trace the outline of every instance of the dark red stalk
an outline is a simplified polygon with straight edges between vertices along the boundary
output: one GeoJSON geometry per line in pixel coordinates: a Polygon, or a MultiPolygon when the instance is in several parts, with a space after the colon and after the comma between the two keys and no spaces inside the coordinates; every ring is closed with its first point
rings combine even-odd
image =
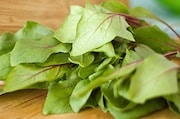
{"type": "Polygon", "coordinates": [[[180,40],[180,35],[167,23],[161,19],[160,18],[156,18],[156,19],[168,27],[180,40]]]}
{"type": "MultiPolygon", "coordinates": [[[[129,15],[128,14],[120,13],[105,13],[108,14],[112,14],[122,16],[124,16],[128,23],[132,25],[136,25],[134,26],[138,25],[136,26],[142,26],[147,25],[149,24],[142,24],[140,19],[137,18],[129,15]]],[[[168,27],[180,40],[180,35],[167,23],[161,19],[157,17],[155,17],[156,20],[162,23],[168,27]]]]}

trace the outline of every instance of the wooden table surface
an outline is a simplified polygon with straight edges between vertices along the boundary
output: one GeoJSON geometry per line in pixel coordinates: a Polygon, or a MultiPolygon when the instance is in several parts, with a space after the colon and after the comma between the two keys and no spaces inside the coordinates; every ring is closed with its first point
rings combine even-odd
{"type": "MultiPolygon", "coordinates": [[[[57,29],[61,24],[69,13],[69,9],[70,5],[79,5],[84,6],[86,0],[0,0],[0,34],[3,32],[15,32],[24,25],[27,20],[31,20],[35,21],[52,28],[53,29],[57,29]]],[[[103,1],[104,0],[88,0],[92,3],[97,4],[103,1]]],[[[118,0],[126,4],[128,4],[127,0],[118,0]]]]}
{"type": "MultiPolygon", "coordinates": [[[[84,110],[77,114],[73,113],[67,114],[58,114],[45,116],[42,114],[42,110],[44,102],[46,97],[47,91],[45,90],[21,90],[23,91],[18,91],[0,96],[0,119],[113,119],[113,118],[109,113],[105,113],[103,112],[98,108],[92,109],[88,109],[84,110]]],[[[180,119],[180,115],[176,115],[176,114],[172,112],[167,109],[164,109],[164,110],[153,113],[142,118],[143,119],[180,119]]]]}
{"type": "MultiPolygon", "coordinates": [[[[67,15],[68,15],[69,11],[69,5],[74,4],[84,5],[85,0],[0,0],[0,34],[4,32],[15,32],[24,25],[27,20],[31,20],[36,21],[49,27],[53,29],[57,29],[64,20],[67,15]]],[[[104,114],[101,110],[97,108],[93,109],[87,109],[77,114],[72,113],[74,114],[52,115],[46,116],[42,115],[42,109],[47,92],[46,90],[22,90],[24,91],[19,91],[7,94],[0,96],[0,119],[114,119],[109,113],[104,114]]],[[[167,109],[148,115],[142,119],[180,119],[180,116],[175,114],[171,112],[167,109]]],[[[93,3],[99,3],[104,0],[89,0],[93,3]]],[[[127,0],[120,0],[126,4],[128,3],[127,0]]]]}

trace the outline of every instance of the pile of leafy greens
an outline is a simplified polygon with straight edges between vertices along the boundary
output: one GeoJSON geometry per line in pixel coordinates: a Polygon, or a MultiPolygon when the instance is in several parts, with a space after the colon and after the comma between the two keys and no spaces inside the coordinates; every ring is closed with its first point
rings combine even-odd
{"type": "MultiPolygon", "coordinates": [[[[1,85],[0,94],[26,89],[47,89],[48,93],[43,110],[43,114],[61,114],[73,112],[79,112],[85,108],[89,107],[93,108],[98,106],[105,112],[109,112],[115,119],[128,119],[141,117],[152,112],[168,107],[175,112],[180,113],[180,70],[180,65],[172,61],[172,59],[180,60],[180,45],[177,43],[167,34],[155,25],[151,25],[146,21],[140,18],[152,18],[162,22],[161,20],[145,9],[141,7],[130,9],[121,3],[113,0],[109,0],[98,5],[94,5],[88,2],[84,7],[74,5],[70,7],[70,14],[58,30],[54,31],[36,22],[28,21],[23,28],[15,33],[3,33],[0,37],[0,79],[1,85]]],[[[177,36],[179,35],[174,31],[177,36]]]]}

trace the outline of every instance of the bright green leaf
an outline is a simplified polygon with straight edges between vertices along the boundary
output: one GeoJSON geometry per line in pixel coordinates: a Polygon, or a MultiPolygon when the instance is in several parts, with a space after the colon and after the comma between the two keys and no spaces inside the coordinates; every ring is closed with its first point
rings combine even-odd
{"type": "Polygon", "coordinates": [[[0,95],[7,93],[2,89],[0,89],[0,95]]]}
{"type": "Polygon", "coordinates": [[[13,34],[7,33],[3,33],[0,37],[0,55],[10,52],[13,48],[17,40],[15,39],[13,34]]]}
{"type": "MultiPolygon", "coordinates": [[[[179,91],[178,93],[169,95],[165,95],[164,97],[167,101],[168,106],[170,110],[178,114],[180,114],[180,103],[179,99],[180,101],[180,96],[179,91]]],[[[180,91],[180,83],[178,79],[178,87],[180,91]]],[[[178,73],[178,76],[180,76],[180,73],[178,73]]]]}
{"type": "Polygon", "coordinates": [[[101,4],[101,5],[112,12],[119,13],[126,13],[126,15],[129,11],[127,7],[128,6],[126,6],[122,3],[116,0],[109,0],[104,2],[101,4]]]}
{"type": "Polygon", "coordinates": [[[98,74],[98,77],[97,77],[92,80],[91,81],[87,86],[81,87],[81,90],[78,91],[77,95],[81,95],[79,96],[83,95],[92,90],[107,82],[112,80],[117,79],[124,76],[129,74],[133,72],[137,66],[138,66],[139,62],[135,62],[124,66],[120,68],[114,69],[114,67],[110,67],[110,66],[106,68],[106,70],[99,76],[98,74]]]}
{"type": "Polygon", "coordinates": [[[179,99],[180,101],[180,95],[178,94],[172,94],[174,95],[165,96],[165,100],[166,99],[170,110],[176,112],[176,113],[180,113],[180,104],[179,99]]]}
{"type": "Polygon", "coordinates": [[[53,54],[49,56],[47,60],[43,63],[39,63],[36,65],[42,66],[46,66],[57,65],[70,63],[69,59],[68,61],[69,54],[65,53],[55,53],[57,54],[53,54]]]}
{"type": "Polygon", "coordinates": [[[93,108],[97,107],[97,102],[95,98],[96,96],[96,91],[97,90],[93,91],[89,97],[89,98],[82,108],[80,109],[93,108]]]}
{"type": "Polygon", "coordinates": [[[147,100],[157,97],[161,96],[166,95],[177,93],[178,89],[177,80],[177,70],[178,66],[161,55],[154,53],[145,58],[144,60],[137,68],[135,74],[132,76],[130,85],[129,90],[129,99],[137,103],[143,103],[147,100]]]}
{"type": "Polygon", "coordinates": [[[170,51],[175,50],[175,47],[178,46],[173,39],[172,39],[164,32],[159,28],[156,26],[147,26],[149,27],[145,26],[147,27],[140,27],[134,30],[134,34],[135,34],[134,36],[136,40],[137,43],[144,44],[151,48],[153,50],[159,53],[164,53],[170,51]]]}
{"type": "Polygon", "coordinates": [[[92,51],[95,52],[103,52],[106,56],[111,57],[115,57],[115,53],[114,48],[111,42],[110,42],[106,44],[101,47],[94,50],[92,51]]]}
{"type": "Polygon", "coordinates": [[[102,70],[108,66],[112,60],[112,58],[107,58],[103,60],[102,60],[100,64],[98,64],[100,65],[96,67],[95,70],[97,72],[102,70]]]}
{"type": "Polygon", "coordinates": [[[95,59],[94,54],[90,53],[88,53],[78,56],[70,56],[69,58],[70,62],[75,63],[73,64],[78,64],[82,67],[85,67],[91,64],[94,60],[95,59]]]}
{"type": "Polygon", "coordinates": [[[64,80],[66,81],[61,81],[58,83],[51,83],[51,86],[50,84],[46,100],[44,106],[43,110],[43,114],[47,115],[48,114],[62,114],[74,112],[73,111],[71,107],[69,102],[71,94],[77,82],[77,80],[64,80]]]}
{"type": "Polygon", "coordinates": [[[62,44],[51,36],[45,37],[39,40],[30,40],[24,39],[18,40],[18,41],[15,46],[11,53],[11,65],[13,66],[17,65],[21,63],[41,63],[46,61],[47,59],[51,54],[59,52],[61,50],[61,46],[62,47],[64,51],[64,46],[60,45],[62,44]],[[58,50],[57,48],[58,46],[58,50]]]}
{"type": "Polygon", "coordinates": [[[76,56],[81,55],[85,53],[93,50],[104,45],[105,44],[111,41],[117,36],[121,37],[128,40],[134,41],[134,39],[132,35],[127,29],[129,26],[125,20],[124,17],[118,16],[111,16],[107,14],[100,12],[95,11],[87,9],[85,9],[82,16],[80,21],[78,25],[77,34],[77,36],[75,41],[72,46],[71,56],[76,56]]]}
{"type": "Polygon", "coordinates": [[[88,77],[89,80],[91,81],[99,77],[100,75],[101,77],[106,69],[102,69],[104,70],[96,71],[95,72],[95,73],[90,74],[88,77]]]}
{"type": "Polygon", "coordinates": [[[150,54],[155,53],[152,49],[147,46],[143,44],[138,44],[136,48],[135,47],[135,52],[143,59],[150,55],[150,54]]]}
{"type": "Polygon", "coordinates": [[[18,31],[15,35],[15,38],[19,40],[19,39],[34,40],[40,39],[44,36],[51,35],[53,35],[53,31],[49,28],[35,22],[31,21],[27,21],[23,28],[18,31]]]}
{"type": "Polygon", "coordinates": [[[15,67],[14,67],[10,72],[8,76],[4,87],[3,88],[6,92],[10,92],[26,88],[29,86],[36,84],[36,83],[50,81],[54,80],[60,77],[60,75],[62,75],[64,74],[63,69],[64,68],[60,66],[62,65],[57,66],[41,67],[37,67],[34,65],[19,65],[15,67]]]}
{"type": "Polygon", "coordinates": [[[142,105],[138,105],[136,106],[132,109],[126,111],[122,111],[122,110],[116,107],[115,107],[109,103],[107,103],[107,106],[110,113],[115,119],[137,119],[141,118],[141,117],[153,112],[156,111],[160,110],[164,108],[166,103],[165,102],[164,100],[160,99],[154,99],[156,100],[151,100],[146,103],[142,105]]]}
{"type": "Polygon", "coordinates": [[[78,74],[78,75],[84,79],[88,78],[89,76],[95,72],[95,68],[98,67],[99,64],[97,62],[96,64],[92,64],[88,66],[84,67],[80,67],[78,74]]]}
{"type": "Polygon", "coordinates": [[[57,38],[60,42],[67,43],[73,43],[76,37],[76,34],[78,23],[81,17],[82,13],[84,9],[82,7],[78,6],[71,6],[70,9],[70,14],[66,19],[60,28],[55,32],[54,37],[57,38]]]}
{"type": "Polygon", "coordinates": [[[95,97],[98,104],[98,106],[102,111],[106,113],[108,110],[107,110],[105,102],[106,102],[104,98],[104,96],[102,92],[101,91],[100,89],[97,93],[96,97],[95,97]]]}
{"type": "Polygon", "coordinates": [[[6,80],[8,74],[12,68],[10,64],[10,54],[8,53],[6,54],[4,54],[0,56],[0,80],[6,80]]]}
{"type": "Polygon", "coordinates": [[[108,103],[112,103],[110,104],[120,109],[121,111],[134,108],[135,105],[136,107],[136,104],[131,102],[123,97],[119,95],[117,97],[114,93],[114,86],[116,82],[117,81],[111,81],[113,82],[103,84],[101,87],[101,90],[104,95],[105,98],[108,103]]]}
{"type": "Polygon", "coordinates": [[[88,80],[83,80],[79,82],[74,89],[72,94],[70,98],[70,104],[74,112],[79,112],[84,105],[85,105],[88,100],[90,95],[91,95],[92,90],[90,90],[83,95],[78,95],[79,90],[80,91],[90,83],[90,81],[88,80]]]}
{"type": "Polygon", "coordinates": [[[131,50],[128,50],[127,48],[126,53],[126,54],[124,58],[123,57],[123,61],[122,65],[126,65],[133,62],[140,60],[141,60],[141,58],[135,51],[131,50]]]}

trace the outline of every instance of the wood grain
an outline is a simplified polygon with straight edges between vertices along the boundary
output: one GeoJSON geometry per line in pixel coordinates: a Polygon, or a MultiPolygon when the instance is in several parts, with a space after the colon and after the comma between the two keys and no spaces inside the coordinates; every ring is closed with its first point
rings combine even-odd
{"type": "MultiPolygon", "coordinates": [[[[80,5],[84,6],[86,0],[0,0],[0,34],[2,34],[2,32],[15,32],[23,26],[27,20],[30,20],[38,22],[55,30],[61,25],[65,18],[69,13],[69,9],[70,5],[80,5]]],[[[96,4],[101,2],[104,0],[88,0],[92,3],[96,4]]],[[[127,0],[119,0],[126,4],[127,4],[127,0]]]]}
{"type": "MultiPolygon", "coordinates": [[[[42,114],[42,110],[44,102],[46,97],[47,91],[45,90],[21,90],[23,91],[18,91],[0,96],[0,119],[113,119],[113,118],[109,113],[105,113],[103,112],[98,108],[90,109],[86,109],[77,114],[76,113],[62,114],[58,114],[50,115],[46,116],[42,114]]],[[[167,109],[162,110],[157,112],[155,112],[142,118],[140,119],[180,119],[180,116],[172,112],[167,109]]]]}
{"type": "Polygon", "coordinates": [[[86,117],[87,117],[86,119],[113,119],[111,115],[108,113],[104,113],[99,109],[98,108],[92,109],[87,109],[77,114],[73,113],[60,115],[55,114],[55,115],[44,116],[42,113],[42,110],[44,102],[47,92],[46,90],[22,90],[24,91],[19,91],[7,94],[4,95],[0,97],[0,119],[58,119],[83,119],[86,117]]]}

